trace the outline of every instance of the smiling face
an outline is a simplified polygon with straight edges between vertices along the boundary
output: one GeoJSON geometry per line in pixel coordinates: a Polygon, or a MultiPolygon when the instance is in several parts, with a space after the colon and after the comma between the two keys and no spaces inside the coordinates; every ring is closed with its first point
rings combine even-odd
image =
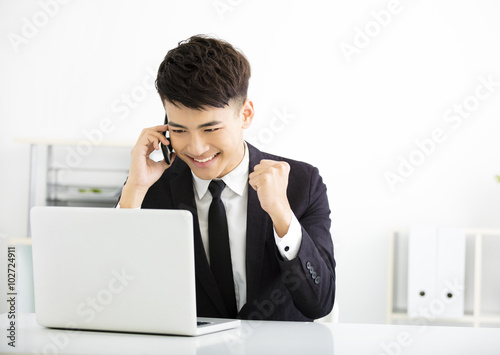
{"type": "Polygon", "coordinates": [[[208,180],[222,177],[236,168],[243,159],[244,151],[243,130],[251,125],[254,113],[253,104],[250,100],[246,100],[241,108],[233,100],[226,108],[216,108],[210,107],[203,110],[190,109],[179,105],[178,107],[167,101],[164,106],[167,113],[170,136],[172,144],[178,158],[186,162],[194,174],[201,179],[208,180]]]}

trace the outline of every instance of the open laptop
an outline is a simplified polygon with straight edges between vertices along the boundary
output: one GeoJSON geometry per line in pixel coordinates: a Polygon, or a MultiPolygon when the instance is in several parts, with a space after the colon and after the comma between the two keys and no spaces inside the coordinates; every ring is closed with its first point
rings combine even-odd
{"type": "Polygon", "coordinates": [[[194,260],[193,217],[190,212],[182,210],[148,210],[72,207],[52,207],[45,206],[31,208],[31,221],[36,319],[39,324],[46,327],[182,335],[194,336],[233,328],[240,325],[240,319],[196,318],[195,265],[194,260]]]}

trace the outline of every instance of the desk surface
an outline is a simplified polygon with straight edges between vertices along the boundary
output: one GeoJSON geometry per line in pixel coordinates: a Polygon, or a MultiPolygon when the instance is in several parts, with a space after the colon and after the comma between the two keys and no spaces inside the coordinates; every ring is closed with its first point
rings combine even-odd
{"type": "MultiPolygon", "coordinates": [[[[389,355],[404,354],[500,354],[500,328],[476,328],[429,326],[415,326],[342,323],[338,324],[316,323],[243,321],[241,328],[195,337],[182,337],[157,335],[87,331],[70,331],[51,329],[38,326],[34,314],[19,314],[17,318],[16,331],[16,348],[7,345],[8,340],[4,335],[0,339],[0,353],[59,354],[248,354],[274,354],[385,354],[389,355]]],[[[0,314],[1,333],[5,334],[8,327],[7,314],[0,314]]]]}

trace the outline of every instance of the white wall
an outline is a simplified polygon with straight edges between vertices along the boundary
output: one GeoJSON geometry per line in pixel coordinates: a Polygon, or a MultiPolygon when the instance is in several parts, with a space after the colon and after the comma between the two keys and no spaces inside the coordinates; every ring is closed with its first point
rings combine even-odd
{"type": "Polygon", "coordinates": [[[458,227],[500,227],[500,184],[495,182],[495,175],[500,173],[500,83],[500,4],[495,1],[286,1],[211,0],[189,1],[73,1],[55,7],[53,0],[0,2],[0,232],[14,237],[27,234],[29,146],[14,142],[15,137],[33,137],[89,139],[84,135],[110,119],[112,127],[104,136],[106,140],[135,140],[141,128],[162,123],[162,106],[153,88],[153,75],[166,52],[181,40],[198,33],[216,34],[242,49],[253,65],[249,96],[254,100],[257,114],[247,138],[267,151],[310,162],[319,167],[329,189],[337,264],[340,322],[384,322],[388,233],[392,227],[425,224],[458,227]],[[385,177],[388,171],[397,174],[401,158],[411,157],[420,165],[392,190],[385,177]],[[419,155],[415,141],[429,139],[436,128],[446,137],[427,156],[419,155]],[[446,112],[464,101],[469,109],[460,125],[456,117],[446,112]],[[481,87],[478,93],[483,99],[472,98],[482,79],[494,81],[490,92],[481,87]],[[276,125],[277,112],[288,117],[288,125],[276,125]],[[347,56],[342,49],[349,47],[357,52],[347,56]],[[131,105],[123,102],[125,95],[133,97],[131,105]],[[224,5],[225,13],[217,13],[216,6],[224,5]],[[38,24],[39,28],[29,28],[28,22],[38,24]],[[361,32],[369,31],[370,37],[363,38],[361,32]]]}

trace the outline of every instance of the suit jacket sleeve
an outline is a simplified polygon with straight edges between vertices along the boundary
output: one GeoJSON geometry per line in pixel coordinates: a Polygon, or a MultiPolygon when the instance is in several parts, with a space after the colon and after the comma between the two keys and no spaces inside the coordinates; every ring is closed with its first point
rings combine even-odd
{"type": "Polygon", "coordinates": [[[328,314],[333,308],[335,293],[335,262],[333,254],[333,244],[330,232],[331,221],[330,212],[325,186],[316,167],[308,171],[309,176],[301,176],[297,178],[290,177],[289,186],[289,200],[293,211],[301,225],[302,233],[302,242],[297,257],[289,261],[285,261],[276,249],[276,254],[281,269],[283,282],[291,294],[295,306],[304,316],[314,319],[320,318],[328,314]],[[305,193],[297,196],[296,191],[305,191],[305,193]]]}

